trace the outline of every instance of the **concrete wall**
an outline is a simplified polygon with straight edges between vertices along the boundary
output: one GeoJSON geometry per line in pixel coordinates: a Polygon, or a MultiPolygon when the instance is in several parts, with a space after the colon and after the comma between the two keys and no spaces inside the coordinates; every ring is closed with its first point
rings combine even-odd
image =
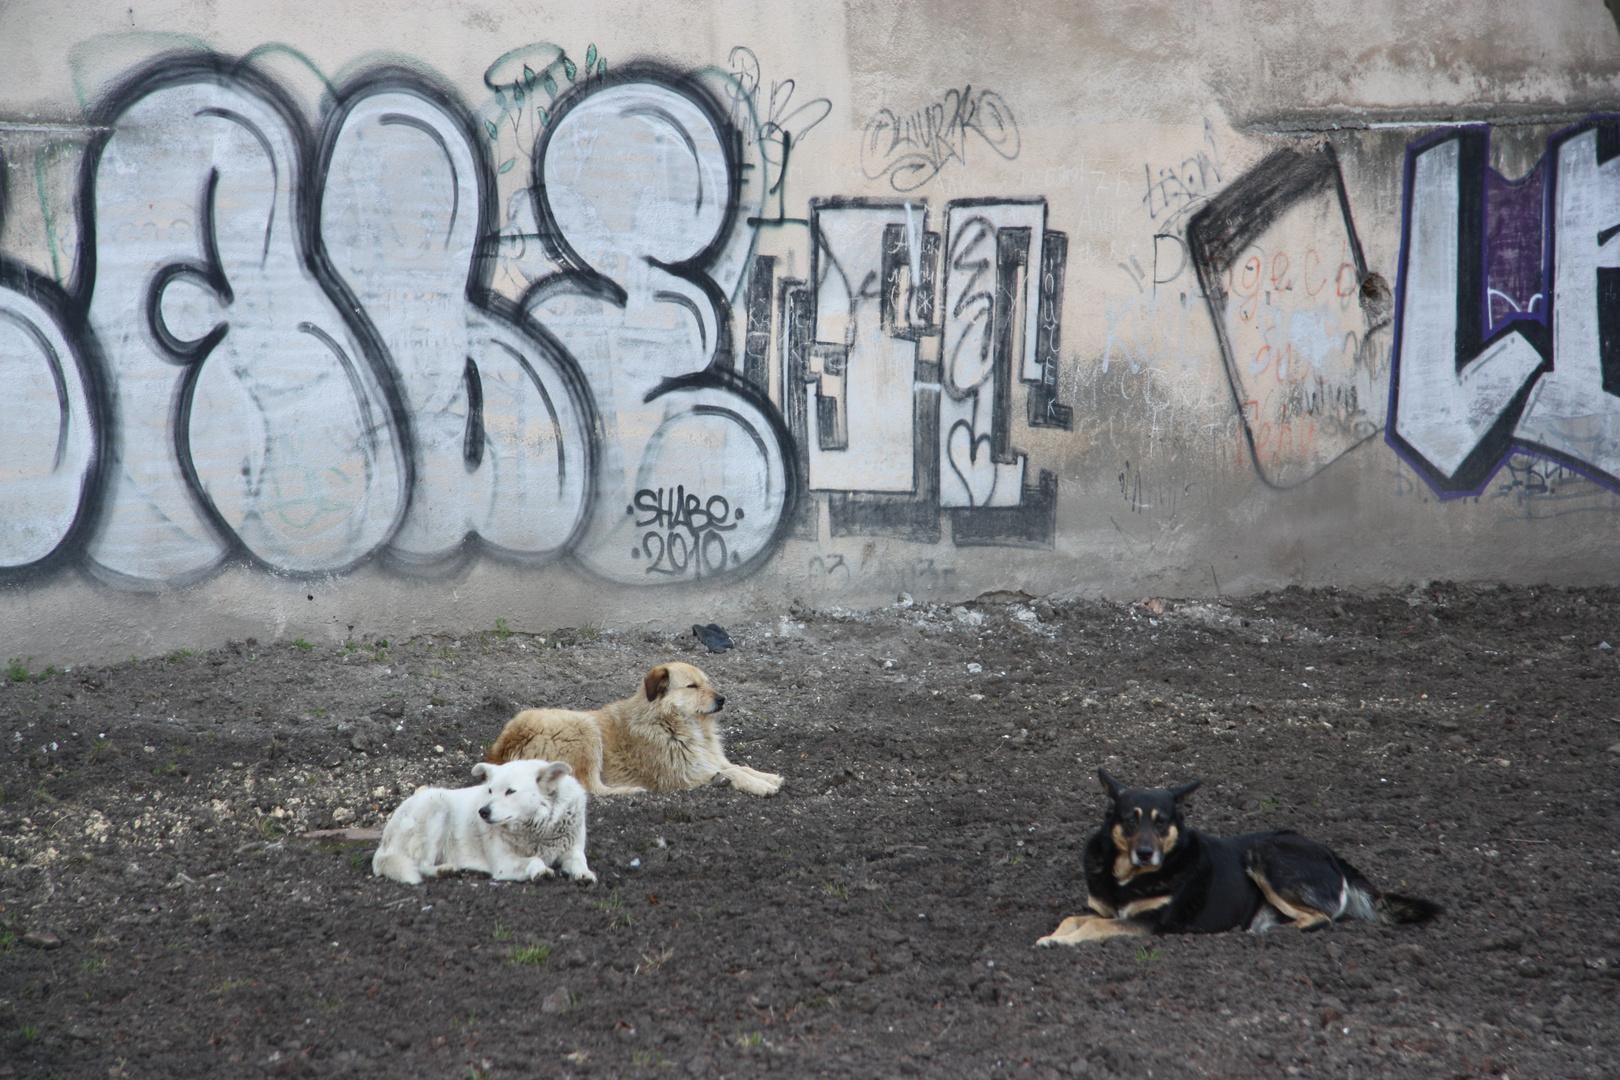
{"type": "Polygon", "coordinates": [[[1476,2],[961,3],[347,4],[11,2],[0,21],[0,654],[60,663],[206,645],[233,635],[318,640],[488,627],[683,625],[808,604],[854,606],[997,591],[1204,595],[1296,584],[1378,586],[1431,578],[1608,582],[1620,577],[1620,128],[1597,117],[1616,103],[1620,34],[1599,0],[1476,2]]]}

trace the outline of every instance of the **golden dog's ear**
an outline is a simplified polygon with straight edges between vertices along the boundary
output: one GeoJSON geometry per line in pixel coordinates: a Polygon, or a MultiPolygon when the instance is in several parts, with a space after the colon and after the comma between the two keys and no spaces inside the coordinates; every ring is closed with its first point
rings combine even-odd
{"type": "Polygon", "coordinates": [[[645,695],[648,701],[655,701],[666,693],[669,683],[669,675],[668,666],[660,665],[649,672],[644,681],[644,687],[645,695]]]}

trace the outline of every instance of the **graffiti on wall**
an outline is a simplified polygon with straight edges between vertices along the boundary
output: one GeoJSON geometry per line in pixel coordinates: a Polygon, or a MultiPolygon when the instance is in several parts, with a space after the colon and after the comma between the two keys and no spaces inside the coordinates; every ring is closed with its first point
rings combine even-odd
{"type": "Polygon", "coordinates": [[[1273,152],[1207,202],[1189,219],[1185,241],[1208,306],[1251,458],[1266,483],[1289,488],[1313,476],[1384,427],[1384,379],[1388,376],[1382,333],[1388,323],[1374,279],[1369,277],[1336,157],[1330,145],[1305,153],[1287,147],[1273,152]]]}
{"type": "MultiPolygon", "coordinates": [[[[682,73],[654,64],[609,65],[589,49],[581,66],[551,45],[505,55],[486,75],[494,103],[477,113],[432,78],[405,68],[372,69],[337,89],[314,129],[290,92],[251,65],[205,54],[161,58],[106,95],[91,117],[77,203],[78,258],[65,284],[0,258],[0,351],[14,399],[0,444],[0,570],[14,576],[78,564],[103,580],[135,586],[192,582],[233,561],[293,575],[339,573],[371,560],[423,574],[479,554],[534,566],[564,555],[611,582],[660,583],[747,572],[769,558],[788,535],[815,537],[824,500],[832,533],[941,541],[946,517],[954,544],[1052,546],[1057,480],[1018,448],[1018,431],[1071,424],[1056,391],[1066,236],[1046,228],[1045,200],[812,199],[809,219],[786,219],[784,186],[792,148],[831,110],[825,99],[795,102],[791,80],[765,83],[751,52],[733,51],[731,72],[682,73]],[[761,223],[806,230],[809,276],[797,279],[755,248],[761,223]]],[[[979,94],[980,138],[996,113],[1001,150],[1017,140],[1009,109],[979,94]]]]}
{"type": "Polygon", "coordinates": [[[927,200],[813,200],[811,225],[815,245],[810,282],[784,282],[790,423],[804,448],[809,490],[828,492],[832,535],[886,535],[927,542],[940,540],[942,509],[950,519],[956,545],[1051,546],[1055,528],[1056,477],[1047,470],[1031,478],[1025,457],[1012,444],[1015,415],[1028,427],[1069,427],[1072,415],[1055,398],[1061,293],[1066,257],[1066,235],[1046,230],[1045,201],[954,200],[945,205],[944,235],[931,228],[927,200]]]}
{"type": "Polygon", "coordinates": [[[879,110],[865,125],[861,145],[861,166],[868,179],[885,178],[897,193],[914,191],[931,181],[950,161],[966,165],[970,154],[987,150],[1005,160],[1016,160],[1022,148],[1017,121],[1005,100],[993,90],[968,87],[948,91],[941,100],[902,117],[887,108],[879,110]]]}
{"type": "Polygon", "coordinates": [[[1602,117],[1554,135],[1542,160],[1517,181],[1504,178],[1490,166],[1489,130],[1477,127],[1451,128],[1411,145],[1407,153],[1389,440],[1439,494],[1478,494],[1517,449],[1572,467],[1611,488],[1620,488],[1620,242],[1620,126],[1602,117]]]}

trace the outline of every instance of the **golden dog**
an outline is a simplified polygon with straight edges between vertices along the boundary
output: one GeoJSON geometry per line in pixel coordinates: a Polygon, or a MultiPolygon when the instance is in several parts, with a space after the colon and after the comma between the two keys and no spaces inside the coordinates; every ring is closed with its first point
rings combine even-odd
{"type": "Polygon", "coordinates": [[[714,691],[706,675],[693,665],[675,662],[652,668],[635,695],[592,712],[557,709],[528,709],[509,720],[485,758],[496,765],[524,757],[566,761],[589,793],[602,794],[680,790],[711,782],[728,783],[747,793],[765,797],[779,791],[782,777],[729,762],[711,716],[722,708],[725,698],[714,691]]]}

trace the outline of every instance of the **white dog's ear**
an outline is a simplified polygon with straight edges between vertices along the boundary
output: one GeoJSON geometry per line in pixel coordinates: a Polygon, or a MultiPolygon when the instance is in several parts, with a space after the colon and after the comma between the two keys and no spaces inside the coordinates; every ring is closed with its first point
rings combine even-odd
{"type": "Polygon", "coordinates": [[[572,774],[573,770],[570,764],[562,761],[551,763],[539,778],[540,782],[548,786],[554,786],[565,776],[572,774]]]}
{"type": "Polygon", "coordinates": [[[670,674],[667,665],[660,665],[649,672],[644,681],[644,688],[645,696],[649,702],[657,700],[665,694],[669,686],[670,674]]]}
{"type": "Polygon", "coordinates": [[[473,776],[479,780],[483,780],[487,779],[489,772],[495,767],[487,762],[478,762],[473,766],[471,771],[473,776]]]}

